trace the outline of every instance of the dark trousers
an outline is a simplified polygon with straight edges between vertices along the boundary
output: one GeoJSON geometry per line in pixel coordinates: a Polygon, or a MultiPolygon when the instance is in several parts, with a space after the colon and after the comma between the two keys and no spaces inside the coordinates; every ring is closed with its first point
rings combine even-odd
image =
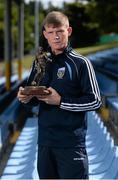
{"type": "Polygon", "coordinates": [[[38,161],[37,163],[38,171],[40,179],[88,179],[88,160],[86,150],[85,148],[54,148],[50,147],[40,146],[38,150],[38,161]]]}

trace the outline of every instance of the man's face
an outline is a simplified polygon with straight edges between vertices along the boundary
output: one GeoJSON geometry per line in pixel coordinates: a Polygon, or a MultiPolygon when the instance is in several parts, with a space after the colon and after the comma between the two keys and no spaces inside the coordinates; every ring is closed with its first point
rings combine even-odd
{"type": "Polygon", "coordinates": [[[71,34],[72,32],[72,28],[70,27],[62,26],[56,27],[53,25],[48,25],[50,26],[45,26],[45,30],[43,32],[44,35],[48,42],[48,43],[50,46],[52,50],[55,54],[59,54],[59,53],[63,52],[63,51],[67,45],[68,43],[68,38],[71,34]]]}

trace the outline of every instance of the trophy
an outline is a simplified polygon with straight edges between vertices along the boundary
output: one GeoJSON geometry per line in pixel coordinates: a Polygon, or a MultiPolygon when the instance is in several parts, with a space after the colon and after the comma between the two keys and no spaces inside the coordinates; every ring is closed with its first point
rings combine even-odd
{"type": "Polygon", "coordinates": [[[45,74],[45,69],[48,62],[52,62],[52,61],[48,56],[48,54],[44,52],[42,47],[39,47],[38,51],[36,55],[36,57],[34,61],[34,67],[36,71],[35,76],[34,74],[33,81],[32,80],[31,85],[27,86],[26,85],[23,91],[22,89],[22,94],[25,95],[45,95],[50,94],[50,91],[44,91],[47,89],[46,86],[40,86],[40,83],[45,74]]]}

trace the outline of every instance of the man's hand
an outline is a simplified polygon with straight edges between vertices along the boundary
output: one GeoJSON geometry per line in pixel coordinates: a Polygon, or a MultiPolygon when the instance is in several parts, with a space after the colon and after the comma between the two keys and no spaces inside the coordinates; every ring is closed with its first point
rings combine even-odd
{"type": "Polygon", "coordinates": [[[60,105],[61,96],[58,94],[56,90],[50,87],[46,90],[44,91],[50,91],[50,94],[48,95],[38,95],[36,96],[38,100],[44,101],[45,103],[53,105],[60,105]]]}
{"type": "Polygon", "coordinates": [[[26,104],[27,103],[31,100],[33,96],[31,95],[24,95],[22,94],[22,90],[24,90],[24,88],[22,87],[20,87],[18,92],[17,97],[19,100],[20,102],[21,100],[21,102],[26,104]]]}

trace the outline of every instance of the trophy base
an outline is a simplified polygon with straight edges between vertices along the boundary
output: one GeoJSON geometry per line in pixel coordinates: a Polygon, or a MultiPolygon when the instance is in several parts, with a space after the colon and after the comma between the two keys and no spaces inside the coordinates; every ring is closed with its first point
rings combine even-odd
{"type": "Polygon", "coordinates": [[[22,90],[22,94],[25,95],[46,95],[50,94],[50,91],[46,92],[44,91],[48,89],[44,86],[27,86],[23,89],[25,90],[22,90]]]}

